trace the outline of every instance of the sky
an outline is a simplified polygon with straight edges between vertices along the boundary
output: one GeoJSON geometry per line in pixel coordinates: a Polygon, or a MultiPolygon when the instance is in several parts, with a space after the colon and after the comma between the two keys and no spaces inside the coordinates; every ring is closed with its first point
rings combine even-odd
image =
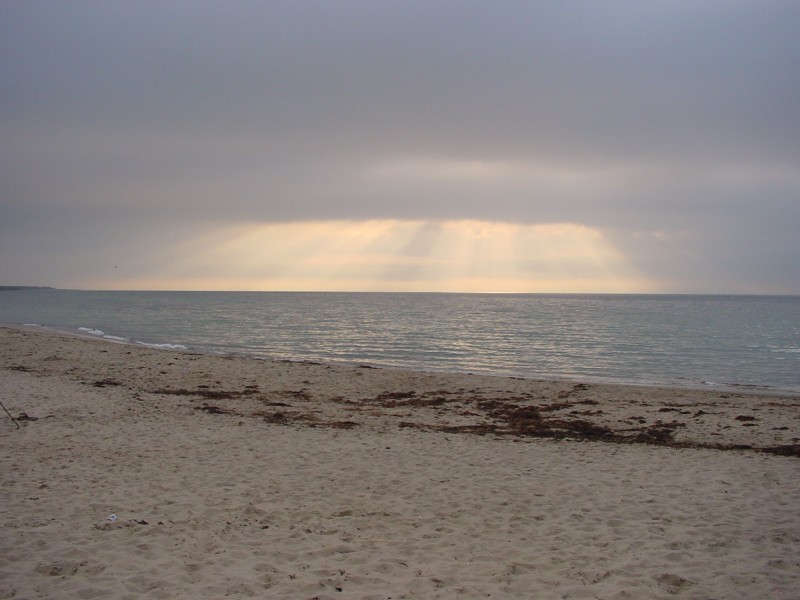
{"type": "Polygon", "coordinates": [[[3,0],[0,14],[0,284],[113,289],[800,294],[800,2],[793,0],[677,0],[405,1],[3,0]]]}

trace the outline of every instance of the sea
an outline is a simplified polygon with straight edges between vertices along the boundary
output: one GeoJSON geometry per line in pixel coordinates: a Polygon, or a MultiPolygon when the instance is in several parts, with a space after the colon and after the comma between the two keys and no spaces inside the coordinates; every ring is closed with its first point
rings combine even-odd
{"type": "Polygon", "coordinates": [[[387,368],[595,382],[729,389],[800,394],[800,296],[383,293],[104,291],[41,289],[8,289],[0,291],[0,323],[37,326],[120,342],[212,354],[365,365],[387,368]]]}

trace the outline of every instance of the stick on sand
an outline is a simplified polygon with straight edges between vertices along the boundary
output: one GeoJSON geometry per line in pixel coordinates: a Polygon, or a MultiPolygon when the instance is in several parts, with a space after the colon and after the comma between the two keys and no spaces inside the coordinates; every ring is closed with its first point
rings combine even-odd
{"type": "Polygon", "coordinates": [[[16,425],[17,429],[21,428],[20,427],[18,423],[2,403],[0,400],[0,405],[15,425],[16,425]]]}

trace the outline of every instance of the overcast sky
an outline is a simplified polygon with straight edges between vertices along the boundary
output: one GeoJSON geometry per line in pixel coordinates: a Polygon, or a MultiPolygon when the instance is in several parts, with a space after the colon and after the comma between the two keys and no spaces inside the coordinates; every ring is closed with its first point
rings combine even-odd
{"type": "Polygon", "coordinates": [[[800,293],[800,2],[793,0],[465,1],[72,1],[4,0],[0,14],[0,283],[107,289],[326,289],[487,291],[800,293]]]}

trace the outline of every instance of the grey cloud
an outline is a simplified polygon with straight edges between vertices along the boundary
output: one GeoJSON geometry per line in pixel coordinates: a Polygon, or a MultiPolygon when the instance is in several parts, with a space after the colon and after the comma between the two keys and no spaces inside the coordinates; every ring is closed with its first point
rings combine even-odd
{"type": "Polygon", "coordinates": [[[800,222],[800,182],[792,175],[800,158],[800,69],[799,4],[787,1],[616,2],[187,2],[7,2],[0,4],[0,179],[2,230],[27,231],[26,236],[62,236],[67,249],[83,224],[118,229],[120,238],[145,239],[167,222],[203,225],[214,220],[267,222],[333,218],[484,219],[532,223],[570,221],[601,228],[648,270],[669,277],[684,269],[698,279],[711,268],[700,261],[693,268],[645,236],[661,231],[685,240],[699,257],[735,256],[741,271],[775,282],[793,274],[797,245],[786,223],[800,222]],[[574,174],[596,173],[604,185],[571,186],[533,175],[511,175],[482,182],[457,177],[378,180],[367,175],[371,167],[411,159],[545,165],[574,174]]]}
{"type": "Polygon", "coordinates": [[[324,155],[339,148],[348,153],[421,151],[464,154],[468,157],[553,154],[574,160],[640,153],[732,153],[731,138],[741,134],[752,146],[769,133],[771,150],[777,140],[796,154],[796,146],[785,127],[787,118],[797,123],[797,43],[790,24],[800,11],[789,4],[656,3],[643,7],[636,3],[541,4],[534,10],[526,3],[482,4],[422,3],[242,3],[227,11],[212,3],[170,3],[163,8],[137,3],[88,3],[89,10],[49,3],[33,18],[7,33],[11,101],[22,114],[41,105],[83,126],[130,127],[214,135],[222,129],[324,155]]]}

